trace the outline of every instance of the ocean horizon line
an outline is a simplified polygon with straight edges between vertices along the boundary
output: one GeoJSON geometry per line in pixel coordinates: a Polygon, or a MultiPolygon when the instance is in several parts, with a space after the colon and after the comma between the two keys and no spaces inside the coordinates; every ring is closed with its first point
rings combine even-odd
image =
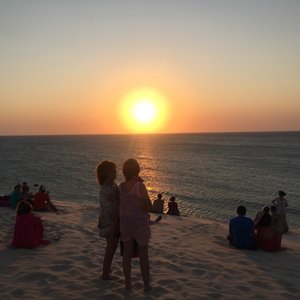
{"type": "Polygon", "coordinates": [[[77,137],[84,136],[151,136],[158,135],[156,136],[163,135],[207,135],[230,134],[267,134],[272,133],[270,134],[293,133],[300,133],[300,130],[292,130],[266,131],[263,130],[259,131],[209,131],[197,132],[199,131],[191,132],[172,132],[150,133],[82,133],[78,134],[74,133],[56,134],[20,134],[4,135],[0,135],[0,138],[7,137],[72,137],[79,136],[77,137]]]}

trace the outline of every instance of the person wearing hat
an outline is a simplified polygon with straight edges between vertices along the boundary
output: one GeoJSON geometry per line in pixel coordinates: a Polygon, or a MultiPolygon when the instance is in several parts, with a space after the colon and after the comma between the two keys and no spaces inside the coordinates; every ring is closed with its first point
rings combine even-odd
{"type": "Polygon", "coordinates": [[[283,197],[287,194],[283,191],[279,190],[278,193],[278,197],[272,200],[272,202],[277,208],[277,213],[281,216],[282,220],[284,233],[288,232],[289,229],[286,218],[286,208],[288,207],[288,203],[286,199],[286,198],[283,197]]]}

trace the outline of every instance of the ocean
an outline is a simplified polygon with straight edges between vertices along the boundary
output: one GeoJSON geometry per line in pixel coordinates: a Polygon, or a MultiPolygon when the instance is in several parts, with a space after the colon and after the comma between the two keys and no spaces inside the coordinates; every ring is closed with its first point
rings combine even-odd
{"type": "Polygon", "coordinates": [[[103,160],[110,160],[116,162],[118,169],[117,183],[122,182],[122,163],[128,158],[136,158],[141,166],[141,175],[148,189],[150,197],[153,201],[158,193],[162,193],[166,202],[171,196],[175,196],[182,214],[188,216],[202,217],[222,221],[226,221],[234,215],[237,205],[246,205],[247,215],[253,217],[263,206],[271,204],[271,200],[275,198],[278,190],[285,190],[289,204],[287,219],[291,228],[300,228],[300,132],[271,132],[269,133],[222,133],[176,134],[120,135],[49,136],[28,136],[0,137],[0,195],[9,194],[17,183],[26,181],[33,188],[34,184],[43,184],[50,192],[50,198],[80,203],[98,204],[98,184],[96,180],[95,171],[97,163],[103,160]]]}

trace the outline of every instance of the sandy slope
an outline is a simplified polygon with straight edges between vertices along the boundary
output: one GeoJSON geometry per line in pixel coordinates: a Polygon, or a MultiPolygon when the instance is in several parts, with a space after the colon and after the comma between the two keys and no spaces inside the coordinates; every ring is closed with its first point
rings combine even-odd
{"type": "Polygon", "coordinates": [[[134,259],[132,275],[134,289],[125,293],[121,259],[118,248],[112,268],[115,281],[100,281],[101,264],[106,242],[98,236],[97,227],[98,207],[58,202],[58,206],[63,212],[59,215],[52,213],[41,213],[45,220],[45,235],[52,243],[34,250],[20,249],[12,249],[8,247],[12,236],[14,217],[14,211],[8,208],[0,208],[0,299],[166,299],[299,299],[300,289],[300,231],[294,231],[283,237],[283,246],[288,247],[287,251],[275,253],[268,253],[261,251],[243,251],[230,248],[225,238],[227,228],[226,224],[186,217],[164,216],[162,222],[152,226],[152,238],[150,246],[150,256],[153,290],[145,295],[140,275],[138,259],[134,259]]]}

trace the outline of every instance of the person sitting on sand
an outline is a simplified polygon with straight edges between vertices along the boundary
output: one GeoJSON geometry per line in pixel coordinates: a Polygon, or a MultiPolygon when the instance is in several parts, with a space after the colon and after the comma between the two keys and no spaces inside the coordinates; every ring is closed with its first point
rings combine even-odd
{"type": "Polygon", "coordinates": [[[255,224],[255,228],[261,227],[270,226],[272,218],[269,212],[270,212],[270,210],[269,206],[264,206],[262,210],[262,213],[259,218],[256,218],[255,224]]]}
{"type": "Polygon", "coordinates": [[[256,228],[256,226],[260,220],[263,214],[263,208],[260,210],[259,210],[254,218],[253,223],[254,221],[254,225],[256,228]]]}
{"type": "Polygon", "coordinates": [[[146,187],[139,177],[140,169],[138,162],[134,159],[127,159],[123,165],[123,173],[126,180],[119,185],[120,197],[120,240],[124,243],[123,262],[123,267],[125,279],[125,289],[131,289],[131,264],[133,252],[134,240],[138,243],[138,253],[140,260],[140,265],[144,286],[144,292],[151,290],[148,251],[148,245],[151,234],[148,213],[154,210],[148,194],[146,187]]]}
{"type": "Polygon", "coordinates": [[[21,184],[17,184],[14,188],[14,189],[10,195],[9,203],[11,208],[16,209],[17,206],[21,198],[21,184]]]}
{"type": "Polygon", "coordinates": [[[154,200],[153,205],[153,212],[156,213],[161,213],[161,214],[163,213],[164,205],[164,200],[162,198],[162,194],[158,194],[156,200],[154,200]]]}
{"type": "Polygon", "coordinates": [[[167,214],[170,215],[174,215],[179,216],[180,214],[178,207],[178,205],[176,201],[175,203],[175,198],[173,195],[170,199],[169,203],[168,204],[168,209],[167,214]]]}
{"type": "Polygon", "coordinates": [[[16,210],[17,214],[14,229],[14,234],[13,239],[11,245],[16,248],[35,248],[41,245],[49,244],[50,241],[43,239],[43,226],[41,218],[32,213],[32,206],[29,202],[25,201],[21,201],[18,205],[16,210]]]}
{"type": "Polygon", "coordinates": [[[237,208],[237,212],[238,216],[231,219],[229,223],[229,236],[227,237],[231,245],[232,245],[237,248],[244,249],[254,249],[255,247],[254,230],[254,224],[251,218],[247,217],[246,216],[246,207],[244,206],[238,206],[237,208]]]}
{"type": "Polygon", "coordinates": [[[30,187],[28,186],[27,182],[23,182],[22,185],[21,190],[21,194],[20,201],[26,201],[30,203],[32,205],[34,195],[33,197],[33,195],[30,191],[30,187]]]}
{"type": "Polygon", "coordinates": [[[98,226],[99,230],[100,237],[106,238],[106,246],[103,264],[102,279],[107,280],[111,279],[110,274],[112,261],[118,245],[119,237],[119,193],[117,184],[115,183],[116,175],[116,166],[113,162],[109,161],[103,161],[97,166],[96,171],[98,182],[100,186],[99,196],[100,210],[98,226]]]}
{"type": "Polygon", "coordinates": [[[273,205],[277,206],[277,213],[280,214],[283,223],[284,233],[288,232],[289,228],[286,218],[286,210],[288,206],[288,201],[283,197],[287,194],[285,192],[280,190],[279,192],[278,190],[278,197],[272,200],[273,205]]]}
{"type": "Polygon", "coordinates": [[[58,212],[57,208],[55,206],[51,201],[50,198],[49,193],[46,189],[44,185],[41,185],[39,188],[39,192],[38,192],[34,195],[33,202],[33,209],[36,211],[47,211],[50,209],[56,212],[58,212]]]}
{"type": "Polygon", "coordinates": [[[272,225],[272,218],[270,214],[269,213],[269,207],[265,207],[264,209],[264,213],[261,219],[257,225],[256,232],[256,241],[257,247],[265,251],[269,251],[274,252],[280,250],[281,246],[281,239],[282,235],[278,229],[273,226],[272,225]]]}

